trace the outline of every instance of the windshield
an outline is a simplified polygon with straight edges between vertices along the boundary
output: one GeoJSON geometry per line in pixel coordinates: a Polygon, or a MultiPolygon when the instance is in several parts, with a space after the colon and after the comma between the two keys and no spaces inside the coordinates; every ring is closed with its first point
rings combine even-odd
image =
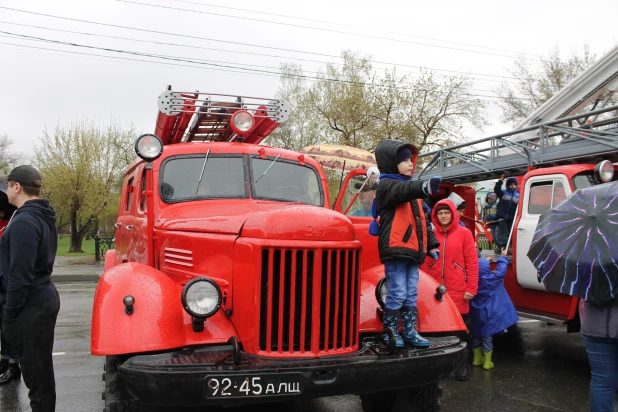
{"type": "MultiPolygon", "coordinates": [[[[575,190],[590,187],[596,185],[603,184],[599,179],[595,177],[595,173],[593,171],[584,172],[576,175],[572,178],[575,190]]],[[[612,181],[618,181],[618,173],[615,173],[612,181]]]]}
{"type": "Polygon", "coordinates": [[[347,214],[349,216],[372,217],[371,210],[377,187],[376,183],[370,180],[365,183],[366,179],[366,175],[359,175],[351,178],[343,195],[342,204],[341,202],[342,211],[348,209],[347,214]],[[353,202],[351,206],[349,202],[353,202]]]}
{"type": "Polygon", "coordinates": [[[220,198],[247,198],[248,194],[245,182],[245,170],[242,156],[225,156],[225,157],[209,155],[207,159],[205,155],[200,156],[180,157],[171,158],[165,161],[160,172],[160,193],[163,200],[168,203],[190,200],[220,198]]]}
{"type": "Polygon", "coordinates": [[[323,196],[319,176],[313,168],[275,158],[264,159],[252,157],[251,162],[252,185],[254,198],[294,202],[299,202],[312,205],[323,206],[323,196]]]}

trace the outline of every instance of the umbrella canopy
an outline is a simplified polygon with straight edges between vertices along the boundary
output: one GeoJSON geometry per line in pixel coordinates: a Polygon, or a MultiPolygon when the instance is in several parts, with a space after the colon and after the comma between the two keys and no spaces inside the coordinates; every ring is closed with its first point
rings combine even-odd
{"type": "Polygon", "coordinates": [[[361,168],[367,169],[372,166],[376,166],[375,156],[370,152],[365,150],[343,145],[318,144],[305,147],[300,152],[308,155],[318,161],[322,167],[341,171],[344,170],[347,172],[361,168]]]}
{"type": "Polygon", "coordinates": [[[579,297],[593,304],[604,304],[618,296],[618,183],[609,183],[578,190],[553,209],[541,215],[529,250],[527,255],[538,270],[540,276],[547,290],[579,297]]]}

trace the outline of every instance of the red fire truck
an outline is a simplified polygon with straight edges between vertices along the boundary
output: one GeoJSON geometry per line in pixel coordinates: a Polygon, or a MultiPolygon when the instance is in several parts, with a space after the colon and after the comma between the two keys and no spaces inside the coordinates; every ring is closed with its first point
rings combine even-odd
{"type": "Polygon", "coordinates": [[[331,210],[325,175],[316,161],[299,153],[258,144],[289,116],[289,106],[282,100],[172,91],[170,87],[157,98],[159,111],[154,135],[141,135],[134,144],[138,158],[128,168],[124,176],[115,235],[116,247],[106,253],[104,271],[95,291],[91,335],[91,353],[105,358],[105,403],[107,411],[170,410],[177,408],[230,406],[346,394],[360,394],[365,411],[439,410],[440,380],[451,377],[466,359],[466,344],[455,335],[466,329],[451,299],[435,291],[440,285],[423,274],[419,284],[420,331],[432,338],[430,348],[393,350],[383,346],[380,339],[384,273],[372,245],[365,251],[365,243],[375,244],[377,238],[367,239],[366,223],[354,224],[344,214],[331,210]]]}

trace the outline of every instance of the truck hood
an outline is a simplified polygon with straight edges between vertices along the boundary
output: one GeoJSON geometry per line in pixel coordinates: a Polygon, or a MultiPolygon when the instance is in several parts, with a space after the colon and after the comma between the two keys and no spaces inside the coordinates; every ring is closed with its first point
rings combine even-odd
{"type": "Polygon", "coordinates": [[[253,201],[248,204],[246,200],[238,201],[231,200],[217,201],[211,201],[207,203],[195,202],[170,205],[162,210],[155,222],[155,228],[161,230],[230,234],[234,234],[249,237],[266,239],[340,241],[355,240],[355,234],[354,229],[349,219],[340,213],[325,208],[307,205],[276,202],[258,201],[253,201]]]}

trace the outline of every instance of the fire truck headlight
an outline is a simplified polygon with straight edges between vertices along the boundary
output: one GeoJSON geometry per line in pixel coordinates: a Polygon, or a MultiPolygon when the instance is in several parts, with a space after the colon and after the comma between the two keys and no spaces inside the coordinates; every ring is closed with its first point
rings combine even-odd
{"type": "Polygon", "coordinates": [[[222,297],[220,289],[216,283],[210,279],[206,278],[196,278],[186,284],[182,292],[181,298],[183,306],[186,312],[195,318],[204,319],[214,315],[219,308],[221,304],[222,297]]]}
{"type": "Polygon", "coordinates": [[[255,121],[253,116],[247,111],[243,110],[239,110],[232,116],[231,121],[231,126],[233,130],[236,134],[242,135],[250,133],[253,129],[255,125],[255,121]]]}
{"type": "Polygon", "coordinates": [[[377,301],[382,308],[386,307],[385,306],[385,302],[386,296],[388,292],[388,287],[387,282],[385,277],[378,282],[378,283],[375,290],[375,296],[377,301]]]}
{"type": "Polygon", "coordinates": [[[597,164],[595,168],[595,173],[600,180],[604,183],[610,182],[614,176],[614,167],[612,163],[608,160],[604,160],[597,164]]]}
{"type": "Polygon", "coordinates": [[[163,146],[162,142],[159,137],[153,134],[142,134],[136,139],[135,146],[135,150],[137,155],[141,158],[146,161],[152,161],[156,159],[161,156],[163,150],[163,146]]]}

